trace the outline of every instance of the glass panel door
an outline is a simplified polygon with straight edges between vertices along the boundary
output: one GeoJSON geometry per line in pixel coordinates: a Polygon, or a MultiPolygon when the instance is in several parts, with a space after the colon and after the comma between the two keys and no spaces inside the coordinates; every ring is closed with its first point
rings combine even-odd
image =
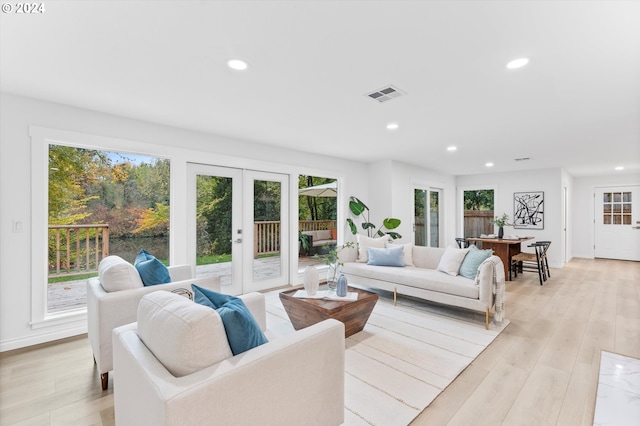
{"type": "Polygon", "coordinates": [[[245,282],[244,292],[259,291],[286,285],[289,281],[289,250],[288,231],[289,227],[288,212],[288,176],[279,174],[244,170],[245,227],[248,231],[245,236],[244,252],[246,259],[251,259],[251,262],[245,262],[244,270],[245,282]]]}
{"type": "Polygon", "coordinates": [[[229,294],[242,294],[242,249],[243,239],[242,216],[242,170],[229,168],[194,164],[188,164],[190,192],[188,197],[189,211],[189,234],[196,243],[189,245],[189,258],[191,263],[195,264],[196,276],[217,276],[221,278],[222,292],[229,294]]]}
{"type": "Polygon", "coordinates": [[[440,247],[441,232],[440,221],[440,206],[441,190],[432,188],[428,189],[414,188],[414,243],[419,246],[440,247]]]}

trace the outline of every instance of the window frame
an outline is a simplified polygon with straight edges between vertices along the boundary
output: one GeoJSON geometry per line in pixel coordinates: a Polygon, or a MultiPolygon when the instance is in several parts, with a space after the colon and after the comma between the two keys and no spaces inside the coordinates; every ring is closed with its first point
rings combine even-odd
{"type": "Polygon", "coordinates": [[[46,243],[48,234],[48,172],[49,144],[75,147],[146,155],[170,160],[170,258],[173,262],[173,226],[174,220],[172,206],[174,202],[174,159],[159,150],[157,146],[147,143],[31,125],[28,130],[31,141],[31,318],[30,325],[32,329],[37,329],[63,325],[67,327],[86,331],[87,307],[61,312],[47,313],[47,262],[48,256],[46,243]]]}

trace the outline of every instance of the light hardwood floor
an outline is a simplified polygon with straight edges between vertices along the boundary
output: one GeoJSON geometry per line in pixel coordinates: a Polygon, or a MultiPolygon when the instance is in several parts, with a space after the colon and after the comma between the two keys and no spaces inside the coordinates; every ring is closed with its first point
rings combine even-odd
{"type": "MultiPolygon", "coordinates": [[[[412,425],[592,425],[600,356],[602,349],[640,358],[640,262],[574,259],[562,269],[552,269],[552,278],[541,287],[535,273],[519,275],[517,281],[507,283],[507,318],[512,322],[501,335],[414,421],[412,425]]],[[[110,377],[109,390],[102,392],[86,335],[0,354],[0,425],[114,425],[112,384],[110,377]]]]}

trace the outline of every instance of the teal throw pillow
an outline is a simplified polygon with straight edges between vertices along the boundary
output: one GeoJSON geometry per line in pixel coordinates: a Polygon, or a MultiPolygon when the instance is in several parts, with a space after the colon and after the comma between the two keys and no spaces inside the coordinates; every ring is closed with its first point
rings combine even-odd
{"type": "Polygon", "coordinates": [[[160,284],[171,283],[171,278],[168,269],[165,265],[144,249],[141,249],[135,260],[134,265],[140,276],[145,287],[148,286],[160,284]]]}
{"type": "Polygon", "coordinates": [[[192,284],[192,288],[195,302],[216,310],[221,317],[232,353],[236,355],[268,342],[259,325],[242,300],[236,297],[223,294],[197,286],[198,285],[192,284]]]}
{"type": "Polygon", "coordinates": [[[471,245],[468,252],[463,261],[460,267],[459,274],[467,278],[471,279],[475,279],[477,271],[481,263],[490,257],[493,253],[492,249],[486,250],[482,250],[478,249],[475,245],[471,245]]]}
{"type": "Polygon", "coordinates": [[[404,263],[403,246],[397,246],[399,247],[379,248],[368,248],[368,265],[383,266],[403,267],[404,263]]]}

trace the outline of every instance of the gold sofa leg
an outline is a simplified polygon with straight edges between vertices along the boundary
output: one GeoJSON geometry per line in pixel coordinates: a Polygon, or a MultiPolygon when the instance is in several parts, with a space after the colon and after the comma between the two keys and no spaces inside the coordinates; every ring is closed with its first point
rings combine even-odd
{"type": "Polygon", "coordinates": [[[490,310],[487,306],[486,311],[486,318],[485,322],[486,330],[489,330],[489,322],[490,310]]]}

